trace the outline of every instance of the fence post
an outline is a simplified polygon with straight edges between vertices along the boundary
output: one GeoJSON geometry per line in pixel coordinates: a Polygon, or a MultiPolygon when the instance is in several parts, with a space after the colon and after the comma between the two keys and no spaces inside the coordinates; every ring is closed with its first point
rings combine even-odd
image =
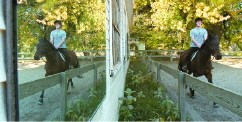
{"type": "Polygon", "coordinates": [[[95,64],[97,63],[93,64],[94,72],[94,84],[97,80],[97,64],[95,64]]]}
{"type": "Polygon", "coordinates": [[[61,110],[60,117],[60,121],[65,121],[66,108],[67,104],[67,88],[66,81],[67,83],[66,76],[65,72],[62,72],[61,75],[61,80],[60,84],[61,88],[61,99],[60,97],[61,101],[60,108],[61,109],[60,112],[61,110]]]}
{"type": "Polygon", "coordinates": [[[184,83],[185,85],[184,81],[185,83],[184,77],[184,73],[182,72],[180,72],[178,78],[178,87],[179,93],[178,98],[179,96],[178,100],[179,98],[179,107],[180,117],[181,121],[185,121],[186,117],[185,119],[186,112],[185,114],[185,94],[184,85],[185,87],[184,83]]]}
{"type": "Polygon", "coordinates": [[[152,73],[152,60],[148,60],[150,61],[149,64],[150,62],[149,67],[149,69],[152,73]]]}
{"type": "Polygon", "coordinates": [[[157,66],[157,79],[160,83],[161,78],[160,75],[160,67],[161,65],[158,61],[157,66]]]}

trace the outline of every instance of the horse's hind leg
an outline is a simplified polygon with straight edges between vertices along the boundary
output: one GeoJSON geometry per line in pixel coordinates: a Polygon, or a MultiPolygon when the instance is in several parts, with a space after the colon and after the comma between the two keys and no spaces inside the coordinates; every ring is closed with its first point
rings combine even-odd
{"type": "Polygon", "coordinates": [[[195,91],[191,88],[189,88],[190,92],[190,97],[193,98],[195,94],[195,91]]]}
{"type": "MultiPolygon", "coordinates": [[[[74,64],[74,68],[80,68],[79,60],[77,58],[76,61],[77,59],[75,66],[74,64]]],[[[82,74],[76,77],[80,78],[83,78],[82,74]]],[[[72,82],[71,82],[72,84],[74,83],[72,82]]]]}
{"type": "Polygon", "coordinates": [[[43,103],[44,91],[44,89],[41,93],[38,103],[40,105],[44,104],[43,103]]]}

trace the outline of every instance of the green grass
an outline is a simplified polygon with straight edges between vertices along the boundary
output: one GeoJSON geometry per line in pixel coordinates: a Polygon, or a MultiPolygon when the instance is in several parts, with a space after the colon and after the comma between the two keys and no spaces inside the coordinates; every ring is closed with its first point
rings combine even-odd
{"type": "Polygon", "coordinates": [[[96,83],[93,87],[89,89],[89,93],[88,97],[80,99],[74,106],[68,107],[67,112],[65,118],[66,121],[88,121],[89,119],[92,115],[96,109],[103,99],[105,95],[106,81],[104,74],[102,74],[102,78],[98,81],[96,83]]]}
{"type": "Polygon", "coordinates": [[[127,75],[126,82],[125,90],[126,89],[124,98],[120,98],[121,106],[119,120],[122,121],[144,121],[155,120],[164,121],[168,120],[171,121],[175,121],[179,120],[179,116],[178,112],[177,105],[172,102],[174,101],[169,100],[167,96],[166,95],[166,90],[164,86],[160,85],[154,78],[153,74],[149,72],[145,64],[140,61],[139,59],[133,58],[130,63],[129,71],[127,75]]]}

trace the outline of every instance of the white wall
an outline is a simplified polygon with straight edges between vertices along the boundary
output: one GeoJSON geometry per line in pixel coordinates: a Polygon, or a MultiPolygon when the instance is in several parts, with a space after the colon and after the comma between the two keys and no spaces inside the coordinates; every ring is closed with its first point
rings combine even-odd
{"type": "MultiPolygon", "coordinates": [[[[106,94],[105,98],[98,109],[91,120],[92,121],[117,121],[119,116],[119,109],[120,107],[118,98],[123,96],[124,89],[125,85],[125,81],[128,68],[129,65],[127,48],[127,33],[129,33],[129,21],[128,16],[132,15],[132,13],[127,14],[127,7],[132,7],[129,5],[127,6],[126,0],[117,0],[120,8],[119,15],[120,22],[119,25],[118,32],[119,30],[120,48],[120,61],[116,64],[113,63],[113,51],[115,50],[112,44],[113,35],[113,30],[114,28],[112,24],[112,0],[106,0],[106,94]]],[[[133,8],[129,8],[129,12],[131,9],[133,8]]],[[[131,1],[131,4],[133,0],[128,0],[131,1]]],[[[116,0],[114,0],[115,3],[116,0]]]]}

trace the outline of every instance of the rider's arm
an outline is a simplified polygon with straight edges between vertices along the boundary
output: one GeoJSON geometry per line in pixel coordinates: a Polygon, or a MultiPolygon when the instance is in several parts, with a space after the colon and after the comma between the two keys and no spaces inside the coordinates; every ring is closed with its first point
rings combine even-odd
{"type": "Polygon", "coordinates": [[[193,36],[192,39],[192,40],[195,45],[200,48],[201,46],[201,44],[200,46],[194,38],[193,36]]]}
{"type": "Polygon", "coordinates": [[[60,43],[57,48],[58,49],[66,40],[65,41],[66,37],[66,33],[64,31],[61,42],[60,43]]]}
{"type": "Polygon", "coordinates": [[[190,35],[192,41],[196,46],[200,48],[202,46],[198,44],[194,37],[193,30],[191,30],[190,35]]]}
{"type": "Polygon", "coordinates": [[[50,37],[50,41],[53,45],[53,33],[51,32],[50,37]]]}
{"type": "Polygon", "coordinates": [[[207,40],[208,36],[208,33],[206,29],[204,29],[205,33],[204,36],[204,40],[207,40]]]}

